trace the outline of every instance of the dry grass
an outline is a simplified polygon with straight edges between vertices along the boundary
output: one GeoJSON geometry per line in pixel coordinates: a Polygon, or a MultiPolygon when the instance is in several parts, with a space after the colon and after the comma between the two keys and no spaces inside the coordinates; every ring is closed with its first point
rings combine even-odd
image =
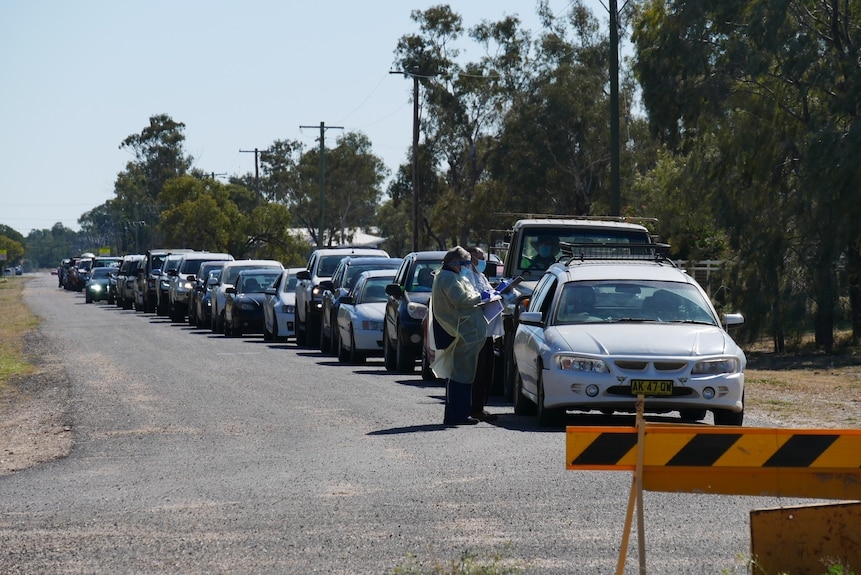
{"type": "Polygon", "coordinates": [[[746,411],[764,415],[780,426],[806,428],[820,427],[827,428],[858,428],[861,424],[861,350],[849,344],[850,334],[841,331],[836,338],[839,343],[836,354],[828,355],[815,351],[810,342],[804,342],[798,350],[787,354],[769,353],[764,346],[753,346],[747,351],[748,365],[746,372],[746,411]]]}
{"type": "Polygon", "coordinates": [[[26,280],[18,276],[0,279],[0,310],[2,310],[2,321],[0,321],[0,396],[6,389],[9,378],[15,375],[27,375],[34,372],[35,368],[25,360],[25,355],[23,347],[23,335],[39,326],[39,320],[23,302],[22,297],[23,288],[26,280]]]}

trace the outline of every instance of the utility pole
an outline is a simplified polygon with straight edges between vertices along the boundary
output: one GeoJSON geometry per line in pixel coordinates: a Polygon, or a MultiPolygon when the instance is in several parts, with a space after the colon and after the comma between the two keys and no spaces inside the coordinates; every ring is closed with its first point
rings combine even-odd
{"type": "Polygon", "coordinates": [[[420,78],[424,77],[428,78],[437,76],[434,74],[422,74],[415,68],[411,71],[407,71],[397,70],[388,72],[391,74],[400,74],[411,77],[413,81],[413,120],[412,143],[412,188],[412,251],[419,251],[419,170],[418,166],[419,142],[419,82],[420,78]]]}
{"type": "Polygon", "coordinates": [[[259,205],[260,201],[259,171],[259,151],[257,147],[253,150],[239,150],[240,153],[254,153],[255,161],[255,204],[259,205]]]}
{"type": "Polygon", "coordinates": [[[611,172],[610,215],[615,216],[621,215],[620,184],[620,133],[619,122],[620,118],[619,103],[619,44],[617,0],[609,0],[610,50],[610,141],[610,162],[611,172]]]}
{"type": "MultiPolygon", "coordinates": [[[[327,128],[332,129],[345,129],[340,126],[325,126],[325,122],[320,122],[319,126],[320,134],[319,138],[320,146],[320,212],[320,219],[318,236],[317,241],[318,248],[323,248],[323,236],[325,217],[325,131],[327,128]]],[[[304,126],[300,125],[300,129],[314,128],[316,126],[304,126]]]]}

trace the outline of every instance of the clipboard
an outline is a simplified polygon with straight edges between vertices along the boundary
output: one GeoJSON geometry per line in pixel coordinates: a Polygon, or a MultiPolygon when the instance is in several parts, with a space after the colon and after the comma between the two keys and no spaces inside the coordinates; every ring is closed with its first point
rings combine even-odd
{"type": "Polygon", "coordinates": [[[518,276],[511,280],[511,282],[503,289],[497,292],[501,294],[505,294],[509,293],[524,280],[522,276],[518,276]]]}

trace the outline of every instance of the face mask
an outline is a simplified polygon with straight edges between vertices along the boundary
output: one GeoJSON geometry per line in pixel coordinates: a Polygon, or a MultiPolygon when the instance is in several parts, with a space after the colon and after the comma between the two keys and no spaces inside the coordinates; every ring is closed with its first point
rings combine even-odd
{"type": "Polygon", "coordinates": [[[467,266],[462,266],[460,271],[460,275],[464,277],[467,277],[470,271],[469,267],[467,266]]]}
{"type": "Polygon", "coordinates": [[[476,264],[476,268],[479,273],[484,273],[484,272],[486,268],[486,261],[484,260],[478,260],[478,263],[476,264]]]}
{"type": "Polygon", "coordinates": [[[543,257],[550,257],[552,254],[552,250],[551,246],[543,245],[539,247],[539,254],[543,257]]]}

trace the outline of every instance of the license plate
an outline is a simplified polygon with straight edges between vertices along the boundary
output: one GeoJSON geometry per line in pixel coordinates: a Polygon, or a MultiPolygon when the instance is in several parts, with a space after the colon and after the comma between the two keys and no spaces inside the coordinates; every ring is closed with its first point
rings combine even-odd
{"type": "Polygon", "coordinates": [[[673,391],[673,381],[669,380],[632,380],[631,385],[632,394],[636,395],[667,396],[672,395],[673,391]]]}

